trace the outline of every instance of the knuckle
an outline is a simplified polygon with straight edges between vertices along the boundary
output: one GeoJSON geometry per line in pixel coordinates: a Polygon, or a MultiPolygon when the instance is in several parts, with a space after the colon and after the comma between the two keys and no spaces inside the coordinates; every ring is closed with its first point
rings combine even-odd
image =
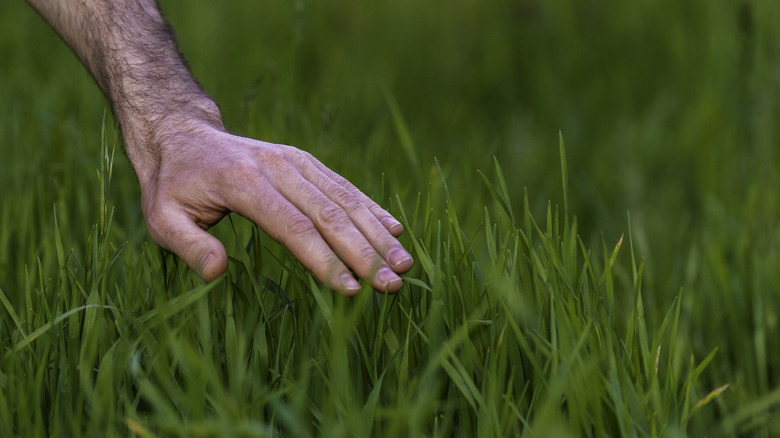
{"type": "Polygon", "coordinates": [[[384,227],[378,226],[371,230],[370,236],[368,236],[369,240],[372,244],[378,248],[387,248],[391,247],[396,239],[392,237],[388,231],[384,227]]]}
{"type": "Polygon", "coordinates": [[[225,189],[232,190],[236,193],[247,193],[259,184],[264,175],[264,170],[261,163],[251,157],[244,157],[225,166],[211,190],[225,189]]]}
{"type": "Polygon", "coordinates": [[[317,161],[315,157],[310,153],[307,151],[299,149],[296,148],[295,150],[298,155],[303,159],[307,160],[308,161],[315,162],[317,161]]]}
{"type": "Polygon", "coordinates": [[[296,148],[290,147],[289,152],[289,159],[291,163],[302,171],[308,173],[317,173],[315,172],[311,171],[317,167],[312,163],[315,159],[310,153],[296,148]]]}
{"type": "Polygon", "coordinates": [[[347,180],[347,179],[340,175],[334,172],[332,172],[331,178],[338,184],[350,190],[355,187],[347,180]]]}
{"type": "Polygon", "coordinates": [[[325,256],[323,262],[323,266],[325,267],[324,274],[329,277],[337,277],[340,272],[342,268],[343,264],[341,260],[334,252],[325,256]]]}
{"type": "Polygon", "coordinates": [[[375,215],[379,219],[381,220],[387,217],[391,217],[391,215],[377,203],[369,198],[366,199],[365,204],[371,213],[375,215]]]}
{"type": "Polygon", "coordinates": [[[345,224],[348,219],[344,209],[337,205],[332,203],[321,206],[318,213],[321,223],[325,226],[331,227],[338,226],[345,224]]]}
{"type": "Polygon", "coordinates": [[[254,160],[250,159],[242,159],[236,161],[227,172],[227,176],[231,176],[236,177],[240,179],[246,179],[253,178],[257,176],[259,172],[259,167],[258,163],[254,160]]]}
{"type": "Polygon", "coordinates": [[[369,246],[364,246],[359,249],[357,253],[361,260],[369,266],[377,265],[381,262],[376,251],[373,247],[369,246]]]}
{"type": "Polygon", "coordinates": [[[270,166],[277,167],[284,166],[288,164],[288,155],[285,150],[280,147],[267,147],[258,151],[256,158],[258,161],[270,166]]]}
{"type": "Polygon", "coordinates": [[[294,236],[301,236],[308,235],[316,231],[315,227],[311,220],[301,214],[297,214],[287,219],[285,224],[285,228],[288,234],[294,236]]]}
{"type": "Polygon", "coordinates": [[[298,162],[316,162],[316,158],[312,154],[307,151],[292,146],[280,145],[280,150],[290,157],[298,162]]]}
{"type": "Polygon", "coordinates": [[[333,195],[335,202],[348,212],[352,212],[360,208],[361,206],[360,202],[358,201],[352,193],[346,190],[340,190],[333,195]]]}

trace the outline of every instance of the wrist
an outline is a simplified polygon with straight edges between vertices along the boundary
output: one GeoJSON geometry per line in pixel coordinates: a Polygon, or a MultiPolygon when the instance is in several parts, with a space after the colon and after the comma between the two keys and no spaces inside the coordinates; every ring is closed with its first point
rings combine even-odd
{"type": "Polygon", "coordinates": [[[147,105],[134,105],[127,107],[114,109],[124,142],[127,155],[135,170],[142,187],[145,187],[150,180],[154,179],[163,163],[164,157],[179,153],[187,143],[180,140],[193,136],[193,133],[206,130],[225,131],[218,105],[205,93],[201,92],[197,95],[160,103],[156,106],[147,100],[140,100],[147,105]]]}

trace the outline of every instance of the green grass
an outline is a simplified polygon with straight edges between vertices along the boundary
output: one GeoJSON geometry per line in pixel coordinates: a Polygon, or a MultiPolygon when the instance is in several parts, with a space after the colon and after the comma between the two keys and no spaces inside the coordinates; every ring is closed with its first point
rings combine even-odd
{"type": "MultiPolygon", "coordinates": [[[[686,368],[686,357],[672,348],[679,324],[680,300],[673,304],[657,332],[647,330],[641,296],[642,265],[631,256],[632,285],[617,286],[612,272],[623,241],[596,257],[587,250],[565,209],[549,209],[540,229],[526,207],[516,222],[499,164],[495,166],[497,185],[485,180],[501,209],[485,209],[483,226],[468,235],[461,227],[447,192],[447,213],[435,219],[430,201],[417,201],[412,212],[399,206],[419,267],[410,273],[404,293],[387,297],[366,289],[354,300],[326,291],[292,260],[283,261],[284,271],[277,280],[262,274],[261,261],[275,253],[257,229],[235,230],[236,247],[227,279],[202,286],[180,262],[148,245],[138,259],[129,259],[109,239],[113,214],[105,204],[88,240],[86,254],[65,253],[56,222],[53,241],[60,272],[45,280],[39,266],[30,275],[23,297],[24,322],[6,295],[0,295],[8,315],[9,344],[3,358],[3,403],[0,408],[5,435],[32,436],[38,434],[97,435],[106,430],[164,436],[369,435],[501,436],[566,434],[649,435],[684,432],[691,416],[711,400],[693,387],[714,354],[686,368]],[[619,315],[614,295],[629,295],[631,315],[619,315]],[[474,241],[484,241],[486,258],[477,259],[474,241]]],[[[112,159],[106,147],[100,179],[104,194],[109,195],[112,159]]]]}
{"type": "Polygon", "coordinates": [[[22,1],[0,4],[0,53],[5,54],[0,99],[0,436],[777,436],[780,432],[780,349],[776,348],[780,317],[780,214],[778,144],[780,137],[780,7],[765,1],[480,1],[438,2],[338,0],[334,2],[189,3],[164,5],[197,77],[221,105],[228,126],[238,133],[306,148],[394,213],[406,226],[402,241],[416,259],[401,293],[388,297],[367,289],[351,300],[326,290],[281,247],[242,218],[232,215],[213,229],[231,255],[228,275],[208,286],[148,239],[140,209],[138,183],[122,151],[103,98],[73,55],[22,1]]]}

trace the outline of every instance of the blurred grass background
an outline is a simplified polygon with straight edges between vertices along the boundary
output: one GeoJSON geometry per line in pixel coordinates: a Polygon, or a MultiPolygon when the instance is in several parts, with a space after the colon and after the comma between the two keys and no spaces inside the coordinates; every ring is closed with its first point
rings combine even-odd
{"type": "MultiPolygon", "coordinates": [[[[162,2],[197,79],[220,104],[227,126],[237,133],[304,148],[388,207],[396,193],[404,203],[430,191],[442,207],[441,184],[433,159],[439,160],[464,231],[477,230],[492,199],[476,169],[491,173],[494,155],[502,166],[515,206],[522,205],[523,188],[527,188],[533,213],[543,214],[548,202],[562,203],[557,135],[563,132],[569,164],[569,210],[577,215],[580,235],[597,248],[627,232],[627,211],[637,255],[646,258],[643,298],[649,327],[657,327],[680,289],[684,289],[679,346],[700,360],[717,346],[718,353],[702,378],[704,388],[732,385],[713,405],[695,416],[701,430],[715,430],[744,406],[766,407],[757,423],[778,426],[771,408],[780,388],[780,349],[777,344],[780,283],[780,205],[778,201],[780,110],[780,5],[770,1],[672,0],[596,1],[553,0],[359,1],[351,0],[226,2],[195,0],[186,3],[162,2]],[[399,132],[399,125],[408,129],[408,141],[399,132]]],[[[100,131],[106,113],[109,138],[114,136],[105,100],[73,54],[23,1],[0,3],[0,74],[0,288],[12,297],[29,281],[27,272],[39,263],[45,276],[57,271],[57,260],[43,251],[52,239],[54,202],[65,247],[84,248],[99,211],[100,131]]],[[[129,241],[124,254],[137,257],[147,237],[140,210],[137,182],[126,158],[117,158],[110,202],[115,206],[114,241],[129,241]]]]}

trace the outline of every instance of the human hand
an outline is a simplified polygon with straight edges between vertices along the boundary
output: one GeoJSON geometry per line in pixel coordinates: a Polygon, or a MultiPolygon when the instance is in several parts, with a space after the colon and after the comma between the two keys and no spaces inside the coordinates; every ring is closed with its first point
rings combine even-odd
{"type": "Polygon", "coordinates": [[[138,176],[142,191],[142,206],[150,234],[158,244],[176,254],[207,281],[212,281],[227,270],[227,255],[221,243],[205,231],[232,211],[247,217],[284,245],[323,282],[334,289],[353,295],[361,288],[347,267],[381,291],[397,292],[403,283],[397,274],[409,271],[414,261],[395,238],[402,232],[402,225],[347,181],[328,169],[309,154],[292,147],[272,144],[235,136],[225,132],[217,106],[192,77],[178,51],[170,30],[154,0],[134,0],[130,1],[68,0],[58,1],[28,0],[64,39],[88,69],[108,99],[121,130],[128,156],[138,176]]]}
{"type": "Polygon", "coordinates": [[[156,159],[134,160],[142,190],[142,205],[149,233],[160,246],[175,253],[207,282],[213,281],[227,270],[227,254],[219,240],[205,231],[232,211],[252,220],[274,239],[285,245],[291,253],[321,281],[331,288],[351,295],[360,291],[360,286],[350,273],[348,266],[360,277],[369,280],[374,288],[381,291],[397,292],[403,283],[398,274],[408,271],[413,263],[412,257],[397,240],[403,229],[400,223],[348,181],[323,165],[310,154],[293,147],[268,143],[232,135],[204,123],[181,134],[169,136],[157,149],[156,159]]]}

